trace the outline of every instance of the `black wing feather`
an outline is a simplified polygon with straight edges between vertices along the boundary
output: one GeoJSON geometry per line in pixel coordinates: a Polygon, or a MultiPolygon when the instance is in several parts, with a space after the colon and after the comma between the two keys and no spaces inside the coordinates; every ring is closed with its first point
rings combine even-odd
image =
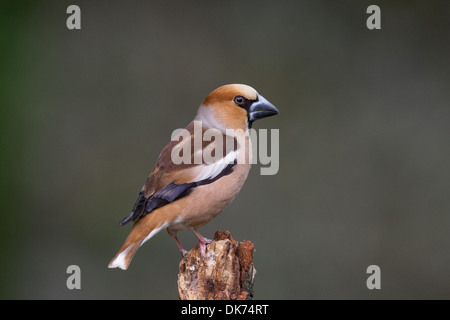
{"type": "Polygon", "coordinates": [[[120,227],[131,221],[135,221],[156,209],[161,207],[178,199],[185,197],[190,193],[198,186],[209,184],[231,173],[237,162],[236,159],[233,163],[229,164],[215,177],[211,179],[206,179],[194,182],[178,185],[174,183],[171,183],[158,191],[148,198],[145,197],[143,191],[141,191],[131,213],[120,222],[120,227]]]}

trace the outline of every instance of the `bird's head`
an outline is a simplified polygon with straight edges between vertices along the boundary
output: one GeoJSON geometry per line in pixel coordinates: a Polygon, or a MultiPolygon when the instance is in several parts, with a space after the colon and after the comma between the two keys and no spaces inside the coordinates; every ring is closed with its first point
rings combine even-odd
{"type": "Polygon", "coordinates": [[[268,101],[254,89],[248,85],[240,84],[228,84],[220,87],[211,92],[205,99],[200,107],[198,115],[205,119],[215,122],[214,126],[218,128],[224,128],[241,129],[245,130],[250,127],[255,120],[275,115],[279,113],[278,109],[268,101]]]}

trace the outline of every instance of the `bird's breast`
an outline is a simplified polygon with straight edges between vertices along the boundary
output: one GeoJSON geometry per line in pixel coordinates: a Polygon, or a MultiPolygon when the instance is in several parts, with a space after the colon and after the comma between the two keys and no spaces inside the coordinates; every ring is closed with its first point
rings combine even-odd
{"type": "Polygon", "coordinates": [[[232,173],[223,177],[212,183],[195,188],[187,199],[187,203],[173,222],[169,229],[176,230],[189,229],[199,227],[207,223],[217,216],[234,199],[241,189],[248,175],[250,168],[250,163],[244,164],[236,164],[232,173]]]}

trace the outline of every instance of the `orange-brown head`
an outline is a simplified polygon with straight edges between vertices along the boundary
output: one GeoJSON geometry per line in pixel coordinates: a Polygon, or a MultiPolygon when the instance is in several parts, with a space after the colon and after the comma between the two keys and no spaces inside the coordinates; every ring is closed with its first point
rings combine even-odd
{"type": "Polygon", "coordinates": [[[251,127],[252,121],[262,118],[278,114],[279,110],[263,97],[254,89],[248,85],[240,84],[228,84],[220,87],[211,92],[204,100],[199,109],[197,116],[197,120],[207,121],[209,125],[221,129],[240,129],[245,130],[251,127]]]}

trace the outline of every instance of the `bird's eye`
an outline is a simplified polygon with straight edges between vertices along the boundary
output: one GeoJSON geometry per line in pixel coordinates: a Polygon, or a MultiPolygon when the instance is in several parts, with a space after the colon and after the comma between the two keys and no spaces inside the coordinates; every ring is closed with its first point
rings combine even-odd
{"type": "Polygon", "coordinates": [[[240,96],[236,96],[234,99],[234,101],[237,105],[242,107],[245,103],[245,99],[246,100],[244,97],[240,96]]]}

